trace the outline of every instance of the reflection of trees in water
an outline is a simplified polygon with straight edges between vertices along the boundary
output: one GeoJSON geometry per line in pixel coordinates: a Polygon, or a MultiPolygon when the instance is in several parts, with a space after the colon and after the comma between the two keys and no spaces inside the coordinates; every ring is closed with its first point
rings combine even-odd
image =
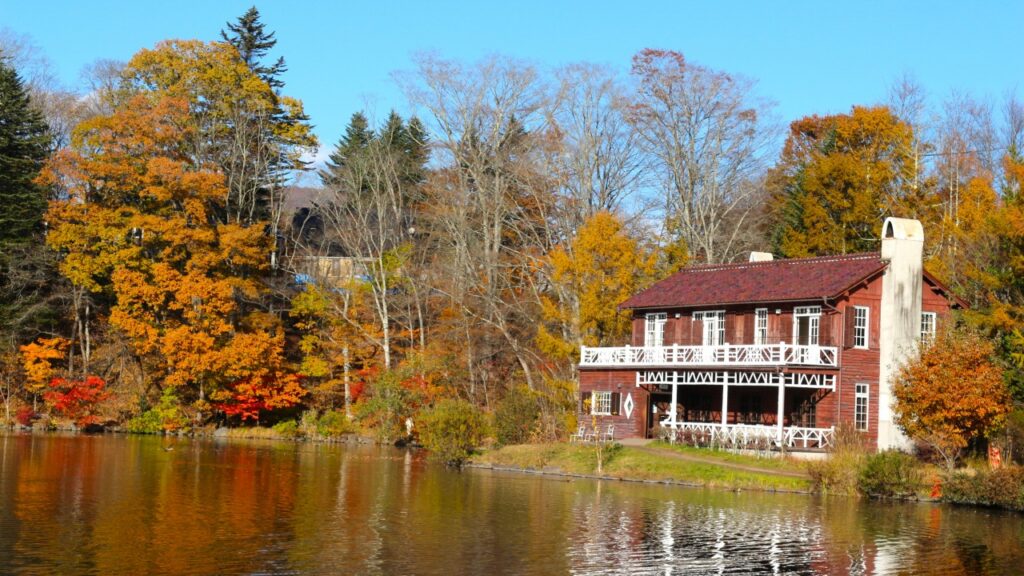
{"type": "Polygon", "coordinates": [[[180,574],[185,573],[534,574],[851,574],[992,575],[1024,573],[1024,516],[990,510],[921,504],[879,503],[849,499],[691,489],[610,482],[572,481],[478,471],[452,472],[404,452],[350,447],[256,443],[175,441],[175,450],[162,450],[170,440],[160,438],[0,436],[0,573],[180,574]]]}

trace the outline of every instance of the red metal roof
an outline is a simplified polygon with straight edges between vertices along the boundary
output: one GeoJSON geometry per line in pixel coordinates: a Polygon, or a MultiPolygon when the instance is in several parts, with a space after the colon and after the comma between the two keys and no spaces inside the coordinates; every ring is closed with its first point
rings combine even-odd
{"type": "Polygon", "coordinates": [[[887,265],[877,252],[834,256],[687,267],[621,303],[620,308],[664,308],[753,303],[764,303],[819,300],[823,297],[836,297],[857,283],[882,271],[887,265]]]}

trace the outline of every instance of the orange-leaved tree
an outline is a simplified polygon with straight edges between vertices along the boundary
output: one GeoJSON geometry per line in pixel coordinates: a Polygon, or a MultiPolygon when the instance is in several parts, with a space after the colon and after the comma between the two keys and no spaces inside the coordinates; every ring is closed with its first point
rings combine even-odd
{"type": "Polygon", "coordinates": [[[925,346],[918,358],[905,364],[898,374],[893,390],[897,422],[909,436],[931,447],[942,456],[948,469],[952,470],[963,449],[973,440],[991,433],[1003,423],[1010,409],[1010,399],[1002,368],[997,362],[993,343],[974,332],[963,329],[951,328],[940,331],[933,343],[925,346]]]}
{"type": "Polygon", "coordinates": [[[64,338],[56,337],[54,338],[40,338],[35,341],[20,347],[22,365],[25,377],[25,388],[33,398],[33,402],[46,391],[50,382],[57,377],[59,370],[56,364],[65,358],[70,342],[64,338]]]}
{"type": "MultiPolygon", "coordinates": [[[[66,195],[52,203],[48,216],[50,224],[49,244],[63,254],[62,270],[75,285],[112,294],[115,302],[110,311],[110,324],[128,336],[150,379],[159,387],[175,387],[194,402],[200,420],[212,397],[234,382],[264,382],[268,373],[284,373],[283,339],[278,318],[261,312],[255,304],[266,291],[259,278],[267,271],[272,247],[263,222],[227,218],[228,183],[219,163],[197,154],[193,142],[202,135],[188,100],[153,90],[112,102],[113,112],[81,123],[76,129],[69,149],[54,157],[43,172],[42,180],[60,184],[66,195]]],[[[274,407],[294,404],[300,394],[290,389],[274,407]]]]}

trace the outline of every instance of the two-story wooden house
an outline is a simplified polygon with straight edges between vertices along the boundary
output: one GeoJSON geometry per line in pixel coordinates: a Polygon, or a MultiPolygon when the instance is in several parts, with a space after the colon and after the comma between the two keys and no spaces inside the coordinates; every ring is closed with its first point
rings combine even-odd
{"type": "Polygon", "coordinates": [[[843,423],[864,433],[877,448],[907,447],[907,441],[893,421],[891,379],[902,362],[916,352],[919,341],[931,337],[949,311],[963,304],[922,267],[923,229],[918,221],[890,218],[883,225],[881,252],[774,261],[769,253],[753,253],[749,262],[688,267],[635,295],[620,306],[633,314],[632,342],[622,347],[582,348],[579,369],[581,423],[615,424],[615,437],[653,437],[668,433],[725,439],[735,447],[763,443],[789,449],[821,449],[831,444],[835,428],[843,423]]]}

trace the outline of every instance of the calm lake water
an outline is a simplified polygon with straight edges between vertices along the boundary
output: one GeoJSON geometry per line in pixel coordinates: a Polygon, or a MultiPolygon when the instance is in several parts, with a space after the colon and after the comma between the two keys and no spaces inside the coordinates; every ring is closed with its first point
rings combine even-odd
{"type": "Polygon", "coordinates": [[[479,470],[452,472],[405,451],[367,447],[110,436],[81,437],[0,435],[0,574],[653,574],[1024,574],[1024,516],[987,510],[920,504],[878,504],[847,499],[718,491],[626,483],[555,479],[479,470]]]}

